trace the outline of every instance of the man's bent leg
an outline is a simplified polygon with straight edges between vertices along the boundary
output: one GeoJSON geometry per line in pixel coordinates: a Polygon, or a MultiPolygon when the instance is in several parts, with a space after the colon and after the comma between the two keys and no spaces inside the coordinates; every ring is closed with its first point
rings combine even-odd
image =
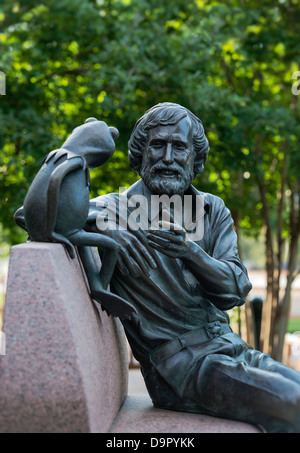
{"type": "MultiPolygon", "coordinates": [[[[276,372],[257,368],[249,365],[244,361],[240,361],[221,354],[211,354],[205,358],[199,370],[190,383],[189,392],[195,403],[199,404],[200,408],[209,414],[243,421],[263,426],[269,432],[291,432],[300,433],[300,384],[276,372]]],[[[274,363],[274,369],[278,370],[274,361],[269,358],[269,364],[274,363]]]]}
{"type": "Polygon", "coordinates": [[[252,367],[259,368],[263,370],[278,373],[290,380],[296,383],[300,386],[300,373],[294,369],[280,362],[273,360],[269,355],[256,350],[250,348],[244,352],[244,357],[247,364],[252,367]]]}

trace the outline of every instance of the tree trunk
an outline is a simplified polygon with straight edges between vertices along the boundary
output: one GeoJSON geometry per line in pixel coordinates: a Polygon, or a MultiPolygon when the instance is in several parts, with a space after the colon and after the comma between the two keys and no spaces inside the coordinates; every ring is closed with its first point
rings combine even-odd
{"type": "Polygon", "coordinates": [[[283,299],[279,306],[278,315],[276,319],[276,324],[275,328],[276,334],[276,344],[274,347],[273,355],[276,360],[282,360],[282,356],[284,344],[285,335],[287,331],[291,305],[291,298],[292,284],[297,274],[296,268],[297,264],[297,256],[299,239],[300,229],[300,206],[298,185],[296,182],[296,187],[292,187],[290,214],[290,232],[291,236],[289,248],[287,280],[283,299]],[[295,209],[295,199],[297,199],[298,209],[295,209]]]}
{"type": "Polygon", "coordinates": [[[261,343],[260,347],[263,352],[270,353],[272,345],[271,340],[273,333],[273,312],[274,278],[274,257],[273,244],[272,231],[270,221],[270,215],[266,195],[266,188],[264,183],[263,183],[258,176],[257,180],[263,207],[263,212],[265,236],[266,267],[267,278],[266,299],[263,305],[263,307],[261,337],[261,343]]]}

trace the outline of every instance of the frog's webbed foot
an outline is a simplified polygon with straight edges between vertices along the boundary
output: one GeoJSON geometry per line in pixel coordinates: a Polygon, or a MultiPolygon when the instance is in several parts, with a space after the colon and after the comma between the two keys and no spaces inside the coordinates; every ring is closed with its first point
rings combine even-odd
{"type": "Polygon", "coordinates": [[[103,290],[96,291],[92,291],[91,297],[98,302],[101,306],[102,310],[105,310],[108,314],[118,318],[122,321],[126,319],[130,320],[133,316],[138,314],[134,306],[124,299],[110,292],[103,290]]]}
{"type": "Polygon", "coordinates": [[[76,255],[75,252],[75,248],[73,244],[65,237],[57,233],[53,232],[50,234],[48,234],[48,238],[50,242],[62,243],[66,247],[71,259],[74,259],[76,255]]]}

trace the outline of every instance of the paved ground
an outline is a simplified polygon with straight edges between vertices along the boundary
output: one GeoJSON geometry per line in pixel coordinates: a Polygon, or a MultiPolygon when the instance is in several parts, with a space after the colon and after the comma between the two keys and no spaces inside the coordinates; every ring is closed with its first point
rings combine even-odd
{"type": "Polygon", "coordinates": [[[141,373],[139,369],[130,369],[129,371],[129,375],[128,394],[131,395],[148,395],[148,393],[141,373]]]}

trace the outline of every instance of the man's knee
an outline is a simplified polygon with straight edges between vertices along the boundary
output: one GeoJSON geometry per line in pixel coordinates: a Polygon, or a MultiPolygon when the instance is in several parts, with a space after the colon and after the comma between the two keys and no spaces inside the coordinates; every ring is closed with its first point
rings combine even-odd
{"type": "Polygon", "coordinates": [[[254,413],[261,414],[265,420],[270,419],[270,427],[274,421],[276,427],[287,429],[287,432],[300,432],[300,385],[272,369],[259,370],[248,366],[229,357],[215,354],[206,357],[198,373],[196,382],[198,395],[202,405],[212,411],[218,412],[218,410],[234,417],[235,411],[245,415],[245,419],[254,413]]]}

